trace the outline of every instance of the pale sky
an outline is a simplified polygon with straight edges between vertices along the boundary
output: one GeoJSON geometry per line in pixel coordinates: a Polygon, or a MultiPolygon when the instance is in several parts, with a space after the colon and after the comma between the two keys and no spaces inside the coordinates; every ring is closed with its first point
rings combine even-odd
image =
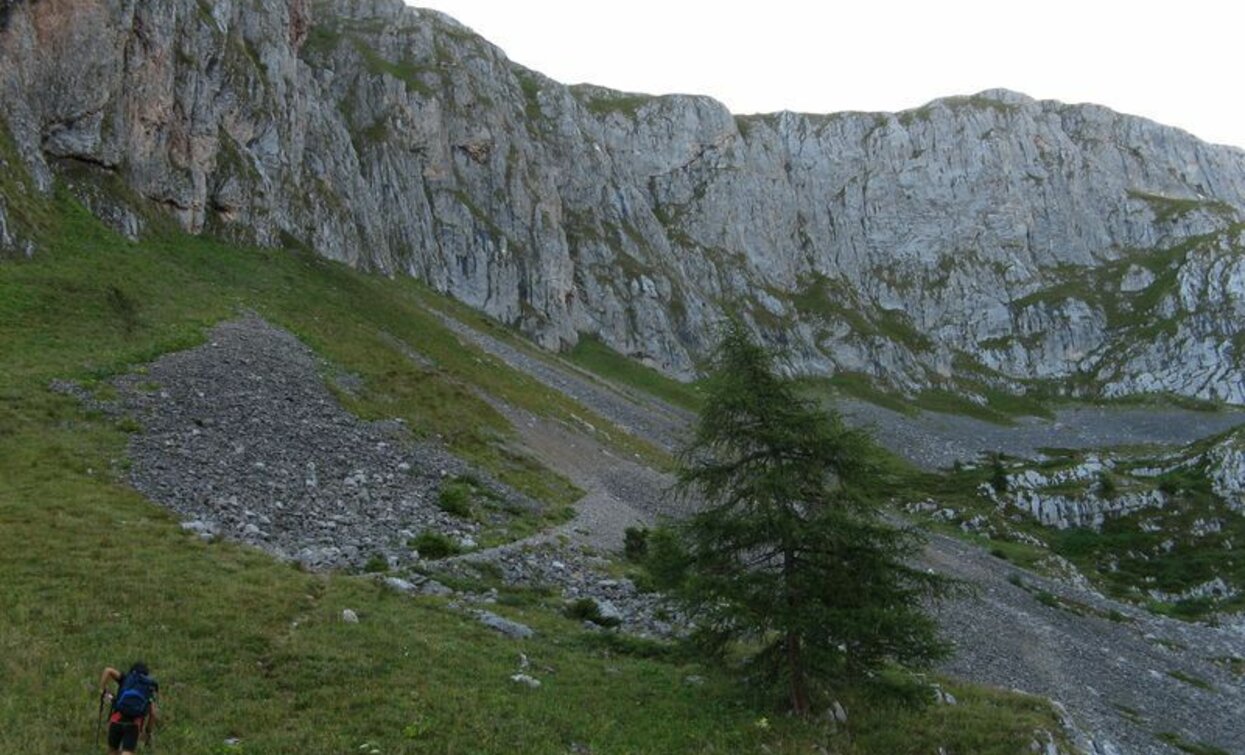
{"type": "Polygon", "coordinates": [[[1185,129],[1205,140],[1245,147],[1245,96],[1241,74],[1245,69],[1245,2],[1190,0],[1118,2],[1114,0],[1047,0],[1021,3],[1004,0],[928,0],[924,2],[766,0],[758,3],[663,0],[420,0],[411,4],[445,11],[502,48],[512,60],[567,84],[586,82],[632,92],[708,94],[723,102],[736,114],[785,110],[824,113],[846,110],[893,111],[919,106],[935,98],[1003,86],[1042,99],[1095,103],[1185,129]]]}

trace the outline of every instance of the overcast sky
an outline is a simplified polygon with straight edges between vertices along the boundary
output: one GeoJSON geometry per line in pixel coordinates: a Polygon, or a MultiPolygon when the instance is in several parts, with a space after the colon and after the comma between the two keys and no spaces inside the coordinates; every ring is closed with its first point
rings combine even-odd
{"type": "Polygon", "coordinates": [[[1241,76],[1245,63],[1245,2],[1180,0],[1158,3],[1105,0],[1047,0],[1025,3],[1003,0],[929,0],[925,2],[764,0],[756,3],[689,2],[685,0],[424,0],[410,4],[443,10],[498,45],[515,61],[565,83],[587,82],[633,92],[709,94],[736,112],[876,110],[892,111],[918,106],[937,97],[1005,86],[1041,99],[1097,103],[1183,128],[1208,141],[1245,146],[1245,104],[1241,76]]]}

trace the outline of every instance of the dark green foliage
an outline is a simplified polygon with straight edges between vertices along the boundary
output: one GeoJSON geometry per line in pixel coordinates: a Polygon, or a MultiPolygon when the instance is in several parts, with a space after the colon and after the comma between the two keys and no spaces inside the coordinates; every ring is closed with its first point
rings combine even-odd
{"type": "Polygon", "coordinates": [[[1007,473],[1002,461],[1002,454],[995,453],[991,455],[991,475],[990,484],[997,493],[1002,494],[1007,492],[1008,488],[1007,473]]]}
{"type": "Polygon", "coordinates": [[[364,573],[382,573],[388,571],[389,565],[385,557],[379,554],[374,554],[367,561],[363,568],[364,573]]]}
{"type": "Polygon", "coordinates": [[[671,591],[676,589],[685,582],[689,561],[688,553],[678,533],[670,527],[662,526],[650,531],[647,540],[647,554],[644,562],[645,572],[653,587],[660,590],[671,591]]]}
{"type": "Polygon", "coordinates": [[[438,494],[438,506],[445,512],[457,517],[467,519],[472,518],[473,487],[469,482],[461,479],[455,479],[443,485],[438,494]]]}
{"type": "Polygon", "coordinates": [[[1117,485],[1114,479],[1110,473],[1104,471],[1098,474],[1098,490],[1100,495],[1104,498],[1113,498],[1118,491],[1117,485]]]}
{"type": "Polygon", "coordinates": [[[743,652],[754,678],[786,687],[793,710],[805,714],[825,683],[869,680],[894,663],[922,666],[946,654],[947,647],[937,639],[935,622],[920,609],[920,599],[945,595],[953,585],[948,579],[907,566],[923,542],[915,532],[888,527],[877,515],[875,502],[892,478],[870,437],[801,397],[793,380],[777,376],[770,355],[737,323],[730,324],[715,355],[715,371],[707,382],[707,397],[693,441],[680,457],[680,490],[702,497],[708,506],[678,527],[686,569],[677,591],[696,620],[698,644],[713,653],[743,652]]]}
{"type": "Polygon", "coordinates": [[[643,560],[648,552],[648,541],[649,529],[642,527],[627,527],[624,533],[624,554],[628,561],[638,562],[643,560]]]}
{"type": "Polygon", "coordinates": [[[1201,678],[1191,675],[1179,670],[1173,670],[1168,672],[1169,676],[1201,689],[1210,691],[1214,689],[1213,685],[1201,678]]]}
{"type": "Polygon", "coordinates": [[[432,531],[424,531],[411,541],[410,545],[418,551],[421,557],[429,559],[439,559],[458,554],[461,550],[457,543],[445,535],[432,531]]]}

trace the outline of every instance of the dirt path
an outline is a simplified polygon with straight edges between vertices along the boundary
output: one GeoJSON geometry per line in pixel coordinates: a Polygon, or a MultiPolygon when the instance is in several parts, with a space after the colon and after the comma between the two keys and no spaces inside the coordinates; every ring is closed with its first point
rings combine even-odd
{"type": "Polygon", "coordinates": [[[661,504],[665,491],[672,482],[669,476],[620,457],[582,432],[559,423],[494,401],[493,405],[508,418],[520,436],[525,449],[547,467],[565,476],[586,493],[575,505],[575,517],[567,523],[525,539],[460,557],[464,561],[490,560],[499,554],[567,538],[600,551],[611,552],[621,549],[626,528],[634,526],[652,526],[663,511],[661,504]]]}

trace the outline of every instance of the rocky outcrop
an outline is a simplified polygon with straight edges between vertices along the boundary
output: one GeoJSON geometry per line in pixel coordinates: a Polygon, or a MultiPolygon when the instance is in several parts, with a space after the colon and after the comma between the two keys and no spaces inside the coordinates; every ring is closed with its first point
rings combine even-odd
{"type": "Polygon", "coordinates": [[[1062,529],[1073,527],[1101,528],[1108,518],[1123,516],[1145,509],[1162,509],[1167,503],[1167,496],[1156,488],[1132,485],[1129,477],[1118,471],[1116,460],[1091,454],[1074,465],[1049,471],[1031,467],[1006,475],[1005,493],[1001,493],[989,484],[983,484],[979,492],[993,500],[998,507],[1015,509],[1046,526],[1062,529]],[[1116,483],[1117,474],[1129,483],[1116,483]],[[1117,489],[1117,484],[1126,484],[1125,489],[1117,489]]]}
{"type": "Polygon", "coordinates": [[[910,392],[937,385],[972,392],[984,384],[1018,391],[1024,379],[1114,395],[1158,391],[1245,403],[1238,341],[1245,288],[1240,259],[1245,153],[1200,142],[1183,132],[1090,105],[1065,105],[1002,91],[942,100],[907,113],[735,116],[707,97],[643,97],[591,87],[566,87],[524,68],[450,18],[389,0],[307,2],[20,0],[8,3],[0,30],[0,113],[36,185],[46,192],[58,171],[76,184],[122,185],[126,193],[78,191],[98,214],[133,236],[152,210],[171,213],[187,229],[268,244],[306,244],[327,257],[388,274],[412,274],[557,349],[587,333],[672,375],[691,376],[717,321],[735,311],[773,342],[789,346],[794,370],[861,372],[910,392]]]}
{"type": "Polygon", "coordinates": [[[1239,428],[1214,439],[1194,442],[1177,451],[1150,458],[1128,450],[1088,453],[1068,463],[1040,462],[1020,462],[1015,470],[1005,473],[1001,491],[984,482],[977,492],[993,501],[1000,509],[1016,509],[1044,525],[1062,529],[1079,526],[1100,529],[1107,520],[1147,510],[1161,511],[1180,501],[1183,488],[1200,480],[1210,483],[1205,486],[1222,503],[1221,510],[1206,509],[1206,501],[1198,500],[1194,505],[1207,510],[1190,512],[1173,527],[1156,519],[1138,521],[1141,529],[1148,532],[1187,533],[1196,539],[1219,534],[1223,528],[1222,514],[1232,517],[1245,513],[1245,431],[1239,428]]]}
{"type": "Polygon", "coordinates": [[[1239,513],[1245,514],[1245,431],[1238,430],[1213,446],[1205,455],[1208,476],[1215,494],[1221,497],[1230,508],[1239,513]]]}

